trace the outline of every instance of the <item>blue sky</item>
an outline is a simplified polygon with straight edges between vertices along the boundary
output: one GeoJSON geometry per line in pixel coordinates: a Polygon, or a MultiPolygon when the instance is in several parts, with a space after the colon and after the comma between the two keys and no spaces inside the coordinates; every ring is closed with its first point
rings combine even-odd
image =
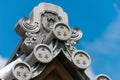
{"type": "Polygon", "coordinates": [[[29,14],[33,8],[41,2],[47,2],[55,4],[61,6],[68,15],[69,19],[69,24],[71,28],[75,27],[79,27],[83,32],[83,38],[81,39],[76,47],[79,49],[82,49],[88,52],[92,59],[92,63],[90,69],[90,71],[91,69],[93,74],[97,75],[101,73],[104,73],[108,75],[113,79],[111,80],[119,80],[120,70],[120,57],[119,59],[120,53],[120,6],[120,0],[1,0],[0,3],[0,62],[6,62],[6,59],[8,59],[14,50],[20,40],[20,37],[16,34],[14,30],[14,26],[21,17],[29,17],[29,14]]]}

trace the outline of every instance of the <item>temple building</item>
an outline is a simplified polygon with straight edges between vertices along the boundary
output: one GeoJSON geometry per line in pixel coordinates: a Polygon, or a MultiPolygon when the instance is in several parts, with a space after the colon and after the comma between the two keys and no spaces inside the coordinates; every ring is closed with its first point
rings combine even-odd
{"type": "MultiPolygon", "coordinates": [[[[11,57],[4,68],[0,70],[0,80],[91,80],[85,72],[85,70],[89,67],[91,63],[91,59],[88,53],[83,50],[76,50],[78,49],[74,47],[77,43],[82,37],[82,31],[78,28],[71,28],[68,23],[68,17],[66,12],[60,7],[56,5],[48,3],[40,3],[39,5],[34,8],[30,14],[30,17],[28,18],[25,17],[21,18],[15,26],[15,30],[17,34],[21,37],[21,40],[17,46],[11,57]]],[[[104,75],[100,75],[94,80],[110,80],[109,76],[104,75]]]]}

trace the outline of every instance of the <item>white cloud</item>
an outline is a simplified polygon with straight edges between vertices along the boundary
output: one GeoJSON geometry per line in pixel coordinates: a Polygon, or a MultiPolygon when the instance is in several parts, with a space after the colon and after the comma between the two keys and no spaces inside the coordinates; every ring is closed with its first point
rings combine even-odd
{"type": "Polygon", "coordinates": [[[119,13],[120,12],[120,8],[119,10],[117,3],[113,3],[113,6],[116,12],[119,13]]]}
{"type": "Polygon", "coordinates": [[[88,51],[92,53],[92,52],[96,53],[100,52],[98,53],[105,54],[109,54],[114,52],[114,55],[119,54],[120,50],[120,11],[117,6],[117,4],[113,3],[115,4],[113,4],[115,9],[117,13],[117,17],[110,23],[105,31],[101,36],[101,37],[98,38],[92,42],[91,43],[85,42],[82,43],[83,45],[86,49],[88,51]]]}
{"type": "MultiPolygon", "coordinates": [[[[120,57],[120,10],[117,5],[116,3],[113,4],[115,11],[116,9],[117,15],[113,20],[106,28],[106,29],[101,35],[101,37],[97,38],[92,42],[88,43],[90,42],[82,42],[82,46],[84,47],[87,52],[94,56],[93,59],[94,57],[93,61],[94,66],[92,65],[91,64],[92,68],[98,69],[97,70],[102,72],[103,71],[110,75],[115,78],[119,80],[119,77],[120,71],[118,71],[118,70],[120,66],[119,59],[120,61],[119,55],[120,57]],[[117,74],[115,75],[113,76],[113,74],[117,74]],[[99,63],[104,63],[102,64],[99,63]],[[102,70],[101,68],[102,66],[102,70]],[[104,56],[106,57],[103,57],[104,56]]],[[[88,76],[89,74],[91,78],[95,78],[94,77],[94,74],[91,69],[88,69],[88,76]]],[[[92,80],[94,79],[90,79],[92,80]]]]}
{"type": "Polygon", "coordinates": [[[7,59],[0,56],[0,69],[6,64],[7,60],[7,59]]]}
{"type": "Polygon", "coordinates": [[[95,78],[96,76],[91,67],[89,67],[85,72],[90,79],[91,80],[95,80],[95,78]]]}

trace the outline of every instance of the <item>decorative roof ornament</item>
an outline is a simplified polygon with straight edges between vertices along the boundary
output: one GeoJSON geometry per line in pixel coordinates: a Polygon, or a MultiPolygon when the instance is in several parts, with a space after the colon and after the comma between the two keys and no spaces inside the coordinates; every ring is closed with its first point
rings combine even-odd
{"type": "MultiPolygon", "coordinates": [[[[40,3],[39,5],[34,8],[30,15],[30,18],[21,18],[16,25],[15,28],[16,33],[20,36],[21,36],[22,39],[16,48],[16,49],[13,54],[4,68],[0,70],[0,79],[3,80],[15,80],[13,79],[22,80],[27,80],[32,79],[43,73],[48,65],[49,64],[56,58],[61,54],[65,56],[62,57],[58,59],[62,59],[63,57],[66,59],[65,62],[68,62],[73,68],[77,70],[77,74],[79,72],[84,72],[81,74],[83,75],[85,70],[86,69],[90,66],[91,62],[91,59],[88,53],[82,50],[78,50],[74,47],[77,43],[82,37],[82,31],[78,28],[76,28],[70,29],[68,22],[68,18],[66,13],[63,11],[61,7],[48,3],[40,3]]],[[[104,75],[96,77],[96,80],[110,80],[110,78],[106,78],[108,77],[104,75]]],[[[80,79],[85,80],[91,80],[88,78],[83,76],[83,77],[80,79]]]]}

